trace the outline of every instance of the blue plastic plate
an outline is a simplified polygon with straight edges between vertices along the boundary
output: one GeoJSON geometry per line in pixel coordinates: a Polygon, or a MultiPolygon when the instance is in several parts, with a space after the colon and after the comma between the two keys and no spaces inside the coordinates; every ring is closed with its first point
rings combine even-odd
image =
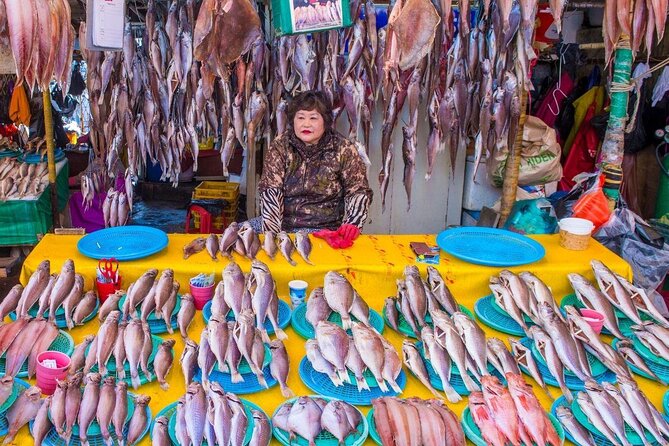
{"type": "MultiPolygon", "coordinates": [[[[281,329],[287,328],[291,321],[291,310],[288,304],[279,298],[278,313],[278,324],[281,329]]],[[[212,303],[210,299],[203,307],[202,315],[206,325],[209,321],[212,315],[211,309],[212,303]]],[[[268,318],[266,318],[263,324],[269,336],[270,335],[274,334],[274,328],[268,318]]],[[[226,316],[226,321],[235,321],[234,314],[231,309],[226,316]]]]}
{"type": "MultiPolygon", "coordinates": [[[[209,380],[217,382],[228,392],[231,392],[237,394],[248,394],[260,392],[267,389],[264,386],[260,385],[256,376],[252,373],[248,373],[242,374],[244,381],[239,383],[232,383],[230,374],[218,371],[216,367],[209,375],[209,380]]],[[[270,372],[269,365],[267,365],[263,370],[264,377],[269,387],[270,388],[276,386],[279,382],[273,378],[270,372]]],[[[199,369],[194,378],[197,382],[202,382],[202,373],[199,369]]]]}
{"type": "Polygon", "coordinates": [[[165,232],[151,227],[143,226],[123,226],[103,229],[84,236],[76,245],[81,254],[94,259],[115,258],[120,261],[140,259],[162,251],[168,244],[168,238],[165,232]]]}
{"type": "MultiPolygon", "coordinates": [[[[292,327],[299,335],[306,339],[311,339],[315,337],[315,329],[306,319],[307,303],[303,303],[294,309],[292,316],[292,327]]],[[[384,321],[382,316],[376,311],[370,308],[369,313],[369,321],[372,327],[379,333],[383,333],[384,327],[384,321]]],[[[327,320],[342,327],[341,316],[333,310],[327,320]]],[[[351,316],[351,320],[358,321],[355,317],[351,316]]],[[[347,329],[347,333],[351,334],[351,331],[347,329]]]]}
{"type": "Polygon", "coordinates": [[[521,327],[514,319],[507,315],[502,314],[502,312],[496,310],[495,306],[493,304],[494,298],[490,295],[481,298],[477,300],[474,306],[474,310],[477,318],[484,324],[492,328],[501,332],[520,337],[525,336],[525,332],[521,327]]]}
{"type": "Polygon", "coordinates": [[[459,227],[446,230],[437,235],[436,241],[439,247],[447,253],[466,262],[488,266],[508,267],[529,264],[542,259],[545,255],[545,249],[540,243],[523,235],[501,229],[478,227],[459,227]]]}
{"type": "MultiPolygon", "coordinates": [[[[350,404],[359,405],[371,405],[373,399],[385,396],[395,396],[399,395],[389,388],[389,392],[382,392],[379,387],[374,387],[370,386],[370,390],[366,390],[358,391],[356,384],[344,384],[338,387],[334,385],[328,376],[315,370],[306,356],[300,361],[299,370],[299,374],[305,385],[315,392],[321,395],[330,397],[340,399],[350,404]]],[[[407,378],[403,369],[395,381],[402,390],[406,387],[407,378]]]]}

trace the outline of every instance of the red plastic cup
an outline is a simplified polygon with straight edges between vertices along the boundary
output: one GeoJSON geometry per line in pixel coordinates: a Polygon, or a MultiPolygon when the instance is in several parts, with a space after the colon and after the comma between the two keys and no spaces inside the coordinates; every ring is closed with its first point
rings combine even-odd
{"type": "Polygon", "coordinates": [[[69,356],[61,352],[55,351],[44,351],[37,356],[36,377],[37,381],[37,385],[45,395],[52,395],[57,387],[57,380],[62,380],[66,378],[68,369],[71,361],[69,356]],[[57,368],[50,368],[43,365],[44,360],[55,360],[57,368]]]}
{"type": "Polygon", "coordinates": [[[111,283],[102,283],[96,279],[96,287],[98,292],[98,296],[101,304],[107,299],[109,295],[120,289],[122,278],[119,274],[117,283],[109,282],[111,283]]]}
{"type": "Polygon", "coordinates": [[[604,316],[600,313],[596,311],[589,309],[583,309],[579,310],[583,318],[593,329],[599,335],[603,327],[604,321],[604,316]]]}
{"type": "Polygon", "coordinates": [[[207,287],[203,287],[193,286],[191,283],[190,288],[191,294],[193,298],[195,306],[197,310],[202,310],[205,304],[213,298],[215,283],[207,287]]]}

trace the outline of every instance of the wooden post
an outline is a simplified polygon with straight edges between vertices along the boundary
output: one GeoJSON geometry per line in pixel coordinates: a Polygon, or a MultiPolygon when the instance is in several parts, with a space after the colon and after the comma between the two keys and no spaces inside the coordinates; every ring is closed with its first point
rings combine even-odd
{"type": "Polygon", "coordinates": [[[56,180],[55,156],[54,152],[55,148],[53,122],[50,92],[48,88],[43,89],[43,107],[45,131],[45,137],[47,148],[48,172],[51,200],[53,229],[60,227],[60,223],[59,219],[56,180]]]}
{"type": "Polygon", "coordinates": [[[526,90],[522,88],[521,95],[521,112],[515,142],[511,148],[508,157],[505,168],[503,182],[499,226],[503,226],[510,214],[516,199],[516,193],[518,185],[524,126],[527,118],[526,112],[527,98],[528,94],[526,90]]]}

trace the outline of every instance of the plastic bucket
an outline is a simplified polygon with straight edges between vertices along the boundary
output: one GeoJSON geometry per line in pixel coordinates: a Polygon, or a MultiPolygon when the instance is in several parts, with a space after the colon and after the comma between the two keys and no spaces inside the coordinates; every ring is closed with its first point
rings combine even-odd
{"type": "Polygon", "coordinates": [[[604,316],[600,313],[596,311],[589,309],[583,309],[579,310],[583,318],[593,329],[599,335],[603,327],[604,321],[604,316]]]}
{"type": "Polygon", "coordinates": [[[293,280],[289,282],[289,293],[292,307],[295,308],[305,301],[306,297],[306,293],[308,286],[308,282],[301,280],[293,280]]]}
{"type": "Polygon", "coordinates": [[[96,279],[96,286],[98,293],[98,297],[101,304],[107,299],[109,295],[120,289],[122,278],[119,274],[117,283],[110,282],[108,283],[102,283],[96,279]]]}
{"type": "Polygon", "coordinates": [[[584,250],[588,248],[590,237],[595,225],[589,220],[578,218],[564,218],[559,221],[558,224],[560,231],[560,245],[566,249],[575,250],[584,250]]]}
{"type": "Polygon", "coordinates": [[[205,304],[212,299],[214,291],[215,284],[205,287],[201,287],[195,286],[191,284],[190,287],[191,294],[193,298],[195,306],[197,310],[202,310],[205,304]]]}
{"type": "Polygon", "coordinates": [[[36,375],[37,385],[45,395],[53,395],[57,385],[57,380],[61,380],[65,378],[71,361],[69,356],[61,352],[55,351],[44,351],[37,356],[36,375]],[[49,360],[55,361],[56,368],[47,367],[42,363],[49,360]]]}

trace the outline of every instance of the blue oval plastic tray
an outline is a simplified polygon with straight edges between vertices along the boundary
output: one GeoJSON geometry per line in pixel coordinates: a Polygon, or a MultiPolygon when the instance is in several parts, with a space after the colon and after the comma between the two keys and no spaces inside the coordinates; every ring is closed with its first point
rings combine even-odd
{"type": "MultiPolygon", "coordinates": [[[[541,374],[546,384],[556,387],[560,386],[549,370],[535,354],[532,340],[528,338],[523,338],[519,340],[523,345],[531,350],[539,371],[541,374]]],[[[584,382],[579,379],[571,373],[564,373],[564,378],[567,389],[580,391],[584,389],[584,382]]],[[[617,375],[609,370],[608,369],[603,373],[593,378],[598,382],[609,382],[613,384],[617,383],[617,375]]],[[[531,376],[525,368],[521,367],[521,370],[529,376],[531,376]]]]}
{"type": "MultiPolygon", "coordinates": [[[[344,384],[338,387],[334,385],[328,376],[315,370],[306,356],[300,361],[299,370],[299,374],[305,385],[315,392],[322,395],[339,399],[355,405],[371,405],[373,399],[385,396],[395,396],[399,395],[389,388],[389,392],[383,392],[377,387],[370,386],[370,390],[358,391],[356,384],[344,384]]],[[[405,388],[407,379],[403,369],[399,375],[396,381],[401,390],[405,388]]]]}
{"type": "Polygon", "coordinates": [[[494,299],[491,295],[480,298],[477,300],[474,306],[474,310],[477,317],[481,322],[490,327],[501,332],[520,337],[525,336],[525,332],[521,327],[514,319],[507,315],[506,316],[496,309],[492,303],[494,299]]]}
{"type": "MultiPolygon", "coordinates": [[[[47,350],[53,350],[61,352],[71,356],[74,351],[74,340],[68,333],[62,330],[59,330],[59,334],[49,347],[47,350]]],[[[28,359],[27,357],[20,369],[20,370],[16,377],[23,378],[28,378],[28,359]]],[[[0,359],[0,376],[5,375],[6,357],[6,352],[0,359]]]]}
{"type": "MultiPolygon", "coordinates": [[[[65,312],[62,304],[56,311],[56,315],[55,320],[56,326],[60,329],[67,329],[67,323],[65,317],[65,312]]],[[[85,317],[82,322],[85,323],[93,319],[97,315],[99,308],[100,304],[99,300],[96,300],[96,305],[92,313],[85,317]]],[[[28,312],[32,317],[36,316],[39,309],[39,302],[34,304],[28,312]]],[[[17,316],[15,312],[11,312],[9,316],[13,321],[17,319],[17,316]]],[[[48,318],[49,314],[49,310],[44,311],[44,317],[48,318]]]]}
{"type": "MultiPolygon", "coordinates": [[[[651,358],[642,357],[650,370],[654,373],[662,380],[669,383],[669,367],[652,360],[651,358]]],[[[635,366],[631,363],[626,361],[628,366],[632,372],[643,377],[653,380],[653,378],[645,372],[635,366]]],[[[618,347],[619,339],[615,338],[612,342],[612,345],[615,350],[618,351],[618,347]]]]}
{"type": "Polygon", "coordinates": [[[16,378],[15,377],[11,396],[0,407],[0,436],[4,436],[8,433],[9,427],[8,421],[6,417],[7,411],[13,404],[16,400],[21,392],[26,389],[30,387],[30,384],[20,379],[16,378]]]}
{"type": "MultiPolygon", "coordinates": [[[[260,392],[267,389],[258,382],[257,378],[253,373],[242,374],[244,381],[239,383],[232,383],[230,374],[228,373],[220,372],[215,368],[209,375],[209,380],[218,382],[226,391],[238,394],[248,394],[260,392]]],[[[276,386],[279,382],[272,377],[268,364],[263,370],[264,377],[269,387],[270,388],[276,386]]],[[[202,382],[201,370],[199,370],[194,377],[195,380],[202,382]]]]}
{"type": "Polygon", "coordinates": [[[508,267],[529,264],[542,259],[545,255],[545,249],[540,243],[528,237],[509,231],[501,229],[477,227],[459,227],[445,230],[439,234],[436,239],[438,246],[447,253],[466,262],[488,266],[508,267]]]}
{"type": "Polygon", "coordinates": [[[77,248],[81,254],[96,259],[110,258],[115,257],[118,261],[141,259],[161,251],[168,245],[168,238],[165,232],[151,227],[143,226],[123,226],[99,230],[85,236],[78,241],[77,248]]]}
{"type": "MultiPolygon", "coordinates": [[[[311,339],[315,337],[315,328],[306,320],[306,303],[303,303],[294,309],[291,319],[292,326],[299,335],[306,339],[311,339]]],[[[369,319],[370,323],[379,333],[383,333],[384,327],[384,321],[382,316],[376,311],[370,308],[369,313],[369,319]]],[[[341,326],[341,316],[333,311],[328,318],[329,321],[341,326]]],[[[352,320],[357,320],[354,316],[352,320]]],[[[350,330],[346,331],[350,334],[350,330]]]]}
{"type": "MultiPolygon", "coordinates": [[[[291,322],[291,310],[288,304],[279,298],[278,313],[278,324],[281,329],[286,328],[291,322]]],[[[208,301],[203,308],[202,315],[206,325],[209,321],[212,315],[211,310],[212,302],[208,301]]],[[[274,328],[268,318],[266,318],[263,324],[268,334],[270,335],[274,334],[274,328]]],[[[226,316],[226,321],[234,321],[235,319],[234,314],[231,309],[226,316]]]]}

